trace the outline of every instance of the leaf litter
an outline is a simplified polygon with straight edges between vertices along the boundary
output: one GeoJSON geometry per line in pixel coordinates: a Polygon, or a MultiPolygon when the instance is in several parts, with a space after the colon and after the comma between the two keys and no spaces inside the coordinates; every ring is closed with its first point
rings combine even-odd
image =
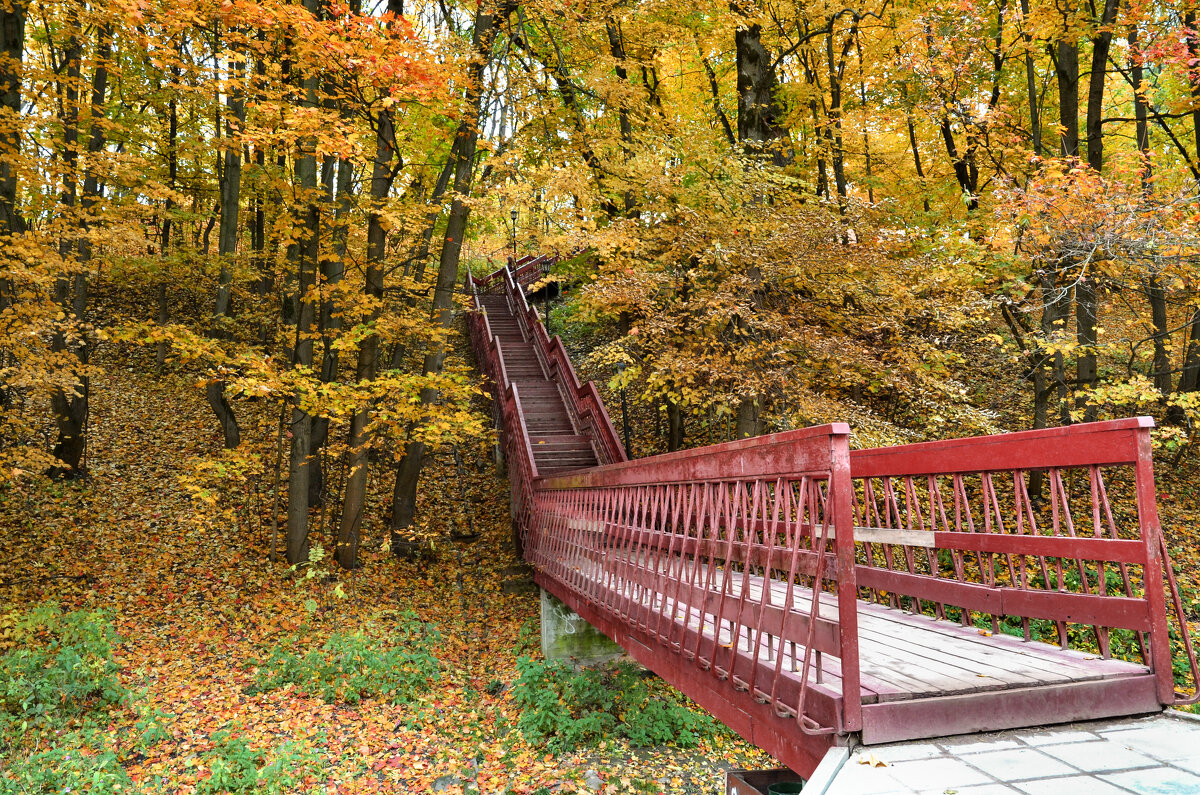
{"type": "MultiPolygon", "coordinates": [[[[469,499],[477,539],[466,545],[444,541],[431,558],[397,562],[382,545],[386,495],[376,487],[369,505],[362,569],[297,582],[283,562],[269,563],[270,534],[265,523],[228,515],[214,522],[184,486],[190,460],[219,449],[219,438],[207,406],[185,378],[142,375],[136,367],[108,366],[94,377],[89,482],[15,487],[0,493],[0,585],[8,612],[56,601],[64,610],[101,608],[111,611],[121,641],[113,656],[136,703],[111,711],[103,729],[140,792],[192,793],[205,786],[215,745],[226,735],[241,739],[263,759],[290,742],[315,760],[293,791],[333,793],[706,793],[718,791],[728,767],[774,767],[771,758],[724,730],[691,748],[634,749],[615,741],[557,756],[527,742],[514,728],[517,716],[507,684],[515,679],[517,653],[535,647],[539,597],[527,588],[505,593],[501,583],[522,565],[512,552],[507,486],[489,467],[467,467],[465,490],[458,489],[455,470],[429,473],[424,491],[452,488],[453,495],[424,494],[424,516],[438,513],[433,500],[469,499]],[[442,676],[428,693],[405,705],[372,698],[351,706],[326,701],[291,687],[255,693],[256,668],[278,644],[297,641],[315,648],[334,632],[384,626],[407,609],[439,627],[442,676]],[[162,731],[149,745],[137,736],[149,715],[162,731]]],[[[313,538],[332,549],[332,538],[313,538]]]]}

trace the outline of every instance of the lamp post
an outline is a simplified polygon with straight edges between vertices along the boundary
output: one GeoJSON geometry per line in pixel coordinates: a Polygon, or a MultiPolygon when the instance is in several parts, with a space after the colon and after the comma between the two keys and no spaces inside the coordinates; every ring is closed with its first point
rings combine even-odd
{"type": "Polygon", "coordinates": [[[510,215],[512,223],[512,241],[513,260],[515,265],[517,257],[517,232],[518,208],[514,208],[510,211],[510,215]]]}
{"type": "MultiPolygon", "coordinates": [[[[623,379],[620,386],[621,397],[622,419],[624,448],[628,459],[632,459],[633,456],[630,444],[630,434],[626,390],[623,379]]],[[[616,368],[618,376],[622,376],[627,366],[625,362],[621,361],[616,363],[616,368]]]]}

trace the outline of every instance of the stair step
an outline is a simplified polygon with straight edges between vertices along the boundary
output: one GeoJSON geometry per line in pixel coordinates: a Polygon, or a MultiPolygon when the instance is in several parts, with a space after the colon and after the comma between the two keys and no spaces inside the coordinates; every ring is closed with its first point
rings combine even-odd
{"type": "Polygon", "coordinates": [[[592,449],[590,441],[586,436],[575,434],[530,434],[530,442],[536,451],[563,453],[584,451],[590,453],[592,449]]]}

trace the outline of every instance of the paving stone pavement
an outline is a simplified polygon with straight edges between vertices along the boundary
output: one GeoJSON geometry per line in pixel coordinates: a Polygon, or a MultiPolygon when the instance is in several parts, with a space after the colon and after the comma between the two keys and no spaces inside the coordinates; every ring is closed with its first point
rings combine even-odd
{"type": "Polygon", "coordinates": [[[1200,795],[1200,717],[1171,711],[1144,718],[1113,720],[857,748],[826,782],[809,782],[822,795],[1123,795],[1200,795]]]}

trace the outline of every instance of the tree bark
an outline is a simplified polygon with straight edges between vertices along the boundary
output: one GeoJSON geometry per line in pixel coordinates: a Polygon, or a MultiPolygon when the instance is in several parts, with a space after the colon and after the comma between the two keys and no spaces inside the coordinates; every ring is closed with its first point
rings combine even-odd
{"type": "Polygon", "coordinates": [[[1102,120],[1104,113],[1104,91],[1107,74],[1108,57],[1112,39],[1112,27],[1115,23],[1120,0],[1105,0],[1099,26],[1091,41],[1093,46],[1091,67],[1089,78],[1086,117],[1087,158],[1089,166],[1098,172],[1102,170],[1103,162],[1103,149],[1102,120]]]}
{"type": "Polygon", "coordinates": [[[1096,281],[1092,276],[1085,274],[1078,280],[1075,289],[1076,315],[1076,341],[1080,352],[1077,359],[1076,408],[1084,408],[1084,421],[1089,422],[1096,420],[1098,410],[1096,406],[1089,404],[1087,392],[1094,388],[1098,380],[1096,345],[1097,302],[1096,281]]]}
{"type": "MultiPolygon", "coordinates": [[[[177,187],[178,169],[178,105],[177,98],[173,92],[168,103],[168,133],[167,140],[168,194],[165,204],[161,238],[160,253],[164,259],[169,258],[172,244],[172,234],[174,225],[173,212],[175,208],[173,193],[177,187]]],[[[156,287],[157,311],[157,324],[164,326],[170,321],[170,310],[168,292],[168,277],[164,274],[156,287]]],[[[160,372],[165,365],[168,344],[165,340],[156,345],[156,367],[160,372]]]]}
{"type": "MultiPolygon", "coordinates": [[[[0,110],[11,117],[13,125],[21,118],[21,82],[20,71],[23,61],[26,15],[26,4],[20,0],[12,0],[0,8],[0,110]]],[[[17,209],[17,170],[15,160],[20,152],[21,139],[17,129],[0,128],[0,235],[18,234],[24,231],[24,222],[17,209]]],[[[4,308],[7,292],[0,284],[0,312],[4,308]]]]}
{"type": "MultiPolygon", "coordinates": [[[[1041,116],[1037,89],[1035,64],[1032,52],[1032,35],[1026,30],[1021,34],[1026,44],[1025,62],[1026,72],[1026,91],[1029,108],[1031,137],[1034,153],[1039,158],[1042,154],[1042,145],[1040,124],[1041,116]]],[[[1022,20],[1023,27],[1030,23],[1030,7],[1029,0],[1021,0],[1022,20]]]]}
{"type": "MultiPolygon", "coordinates": [[[[494,39],[501,21],[512,12],[512,0],[504,0],[496,9],[481,4],[476,14],[473,36],[473,46],[476,56],[470,68],[466,91],[466,114],[456,134],[458,149],[454,181],[454,196],[444,236],[432,308],[433,318],[444,328],[450,328],[453,322],[453,291],[457,281],[461,247],[470,211],[467,201],[471,192],[482,102],[484,72],[492,57],[494,39]]],[[[397,551],[405,540],[403,531],[410,527],[415,516],[417,489],[426,451],[423,442],[408,442],[397,472],[390,523],[392,548],[397,551]]],[[[447,351],[445,345],[439,345],[425,356],[422,369],[426,375],[440,373],[447,351]]],[[[423,406],[431,406],[438,401],[437,391],[427,387],[420,393],[423,406]]],[[[556,73],[555,78],[561,90],[563,82],[556,73]]]]}
{"type": "Polygon", "coordinates": [[[1143,59],[1139,46],[1137,24],[1129,25],[1127,36],[1130,53],[1130,75],[1133,86],[1135,114],[1135,142],[1142,159],[1141,179],[1144,196],[1148,196],[1152,191],[1152,179],[1153,171],[1150,157],[1149,138],[1149,111],[1147,99],[1143,89],[1144,76],[1143,59]]]}
{"type": "MultiPolygon", "coordinates": [[[[728,144],[733,147],[736,143],[736,139],[728,117],[720,103],[720,89],[715,72],[709,60],[701,53],[701,61],[707,76],[712,97],[712,102],[714,114],[721,126],[728,144]]],[[[701,48],[697,39],[697,49],[701,48]]]]}
{"type": "MultiPolygon", "coordinates": [[[[83,458],[86,448],[90,390],[90,382],[86,372],[90,354],[90,343],[82,326],[86,318],[88,299],[88,269],[92,251],[90,237],[91,217],[101,196],[100,176],[96,166],[96,156],[106,147],[103,120],[108,81],[108,65],[111,59],[113,30],[109,24],[97,28],[96,63],[90,86],[90,120],[83,190],[77,218],[78,237],[73,246],[68,241],[63,248],[66,262],[74,260],[73,275],[59,278],[56,287],[57,299],[76,328],[69,341],[61,329],[55,336],[52,347],[58,351],[69,351],[77,362],[76,383],[70,395],[63,389],[55,390],[51,399],[58,435],[53,453],[60,462],[53,471],[55,475],[72,478],[86,474],[83,458]]],[[[72,29],[66,55],[68,80],[77,83],[81,75],[82,44],[79,39],[78,19],[74,18],[69,23],[72,29]]],[[[78,141],[78,91],[71,85],[65,94],[70,107],[64,127],[64,144],[66,149],[76,149],[78,141]]],[[[63,206],[74,209],[76,203],[77,177],[72,176],[64,190],[63,206]]],[[[78,155],[70,154],[71,172],[78,168],[78,155]]]]}
{"type": "Polygon", "coordinates": [[[1181,394],[1200,390],[1200,306],[1192,305],[1190,309],[1192,317],[1187,345],[1181,374],[1177,389],[1181,394]]]}
{"type": "MultiPolygon", "coordinates": [[[[747,154],[764,157],[777,166],[786,165],[791,159],[787,147],[787,129],[782,125],[783,110],[776,95],[779,87],[776,67],[772,55],[762,43],[761,26],[755,23],[739,26],[735,34],[738,102],[738,138],[747,154]]],[[[738,13],[744,13],[735,3],[732,9],[738,13]]]]}
{"type": "MultiPolygon", "coordinates": [[[[1055,66],[1058,86],[1060,126],[1060,154],[1065,157],[1077,157],[1079,153],[1079,121],[1078,117],[1079,103],[1078,83],[1079,79],[1079,55],[1077,42],[1060,40],[1057,45],[1057,56],[1055,66]]],[[[1063,35],[1071,35],[1065,30],[1063,35]]]]}
{"type": "Polygon", "coordinates": [[[678,403],[668,399],[666,403],[666,407],[668,422],[668,451],[673,452],[683,448],[684,440],[684,427],[682,410],[678,403]]]}
{"type": "MultiPolygon", "coordinates": [[[[387,233],[380,210],[389,193],[397,171],[391,164],[395,156],[393,115],[389,108],[379,111],[376,127],[376,154],[373,162],[369,192],[372,205],[368,218],[367,237],[367,263],[364,291],[371,301],[381,302],[384,294],[384,264],[387,233]]],[[[369,460],[367,425],[370,417],[369,406],[365,406],[351,416],[345,494],[339,529],[336,555],[339,565],[347,570],[357,566],[363,512],[365,507],[369,460]]],[[[374,378],[380,338],[373,330],[360,343],[356,367],[356,382],[360,384],[374,378]]],[[[378,307],[369,316],[368,323],[373,323],[379,316],[378,307]]],[[[399,0],[390,0],[389,10],[395,10],[392,4],[399,5],[399,0]]]]}
{"type": "Polygon", "coordinates": [[[1043,377],[1044,388],[1035,395],[1035,428],[1040,413],[1044,427],[1048,421],[1051,395],[1057,394],[1060,425],[1069,425],[1071,420],[1067,395],[1067,388],[1064,357],[1061,350],[1051,350],[1047,344],[1053,337],[1061,335],[1069,309],[1069,299],[1066,290],[1059,286],[1057,273],[1052,272],[1041,275],[1042,304],[1041,327],[1042,342],[1039,348],[1039,367],[1048,369],[1048,377],[1043,377]],[[1042,401],[1042,405],[1038,407],[1038,401],[1042,401]]]}
{"type": "MultiPolygon", "coordinates": [[[[311,133],[298,140],[294,172],[296,190],[303,204],[294,220],[301,233],[294,252],[297,270],[296,327],[294,362],[302,368],[312,368],[314,347],[311,335],[315,321],[316,310],[310,294],[316,281],[319,264],[320,213],[317,189],[316,138],[311,133]]],[[[286,556],[289,563],[295,565],[308,559],[309,549],[309,484],[312,466],[312,442],[313,420],[302,405],[298,394],[291,418],[291,441],[289,459],[289,484],[286,556]]],[[[316,108],[317,76],[311,75],[303,77],[301,104],[307,108],[316,108]]],[[[320,0],[304,0],[304,8],[315,17],[319,14],[320,0]]]]}
{"type": "Polygon", "coordinates": [[[1164,397],[1170,393],[1172,386],[1172,369],[1167,347],[1169,336],[1166,291],[1157,273],[1152,272],[1147,278],[1146,293],[1150,305],[1153,331],[1153,343],[1154,347],[1152,381],[1164,397]]]}
{"type": "MultiPolygon", "coordinates": [[[[222,320],[230,316],[232,308],[232,261],[236,255],[238,239],[242,164],[241,153],[241,133],[245,123],[245,97],[240,85],[227,92],[225,118],[223,164],[219,182],[220,198],[220,219],[218,233],[218,256],[220,264],[214,318],[217,325],[216,336],[225,336],[220,326],[222,320]]],[[[206,386],[206,397],[220,424],[226,449],[235,449],[240,443],[240,430],[234,411],[225,394],[225,381],[213,378],[206,386]]],[[[233,59],[233,82],[237,83],[243,71],[242,60],[233,59]]]]}

